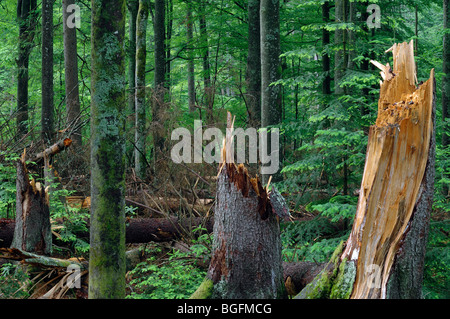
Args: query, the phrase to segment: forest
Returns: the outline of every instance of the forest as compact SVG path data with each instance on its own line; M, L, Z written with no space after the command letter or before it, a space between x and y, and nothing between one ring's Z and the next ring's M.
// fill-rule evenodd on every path
M91 0L0 0L0 299L287 299L378 299L450 299L450 0ZM249 311L264 311L253 304Z

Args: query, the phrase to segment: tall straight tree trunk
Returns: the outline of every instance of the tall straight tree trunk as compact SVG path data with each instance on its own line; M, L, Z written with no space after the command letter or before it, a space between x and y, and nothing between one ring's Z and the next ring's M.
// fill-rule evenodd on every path
M154 28L155 48L155 61L154 82L153 105L153 131L154 153L156 163L160 159L161 154L164 150L164 123L162 123L162 118L161 113L164 112L165 100L165 82L166 78L165 73L166 68L165 65L165 12L165 0L155 0Z
M188 103L190 112L194 112L196 107L195 84L195 70L194 51L193 46L194 48L193 35L193 27L194 21L192 15L192 5L189 1L187 4L186 29L187 33L188 57L189 58L188 63Z
M202 51L203 74L204 92L204 96L203 103L206 110L206 118L207 124L213 124L213 89L211 83L211 68L209 60L209 45L207 29L206 16L206 0L201 0L199 7L199 20L201 41Z
M164 44L165 44L164 48L165 56L165 85L164 85L166 92L166 99L170 102L170 97L171 75L171 41L173 30L173 0L166 0L165 17L165 40Z
M33 46L33 42L36 24L36 15L35 11L37 7L36 0L18 0L17 7L17 16L19 24L19 38L18 49L19 47L18 57L16 61L18 69L17 101L17 115L16 119L17 123L17 133L19 138L26 134L28 131L28 86L29 72L28 74L30 52Z
M42 103L41 132L42 138L46 144L50 145L55 135L54 128L54 100L53 77L53 0L43 0L42 3Z
M271 125L277 125L281 124L282 118L282 106L281 102L280 85L270 85L281 78L281 68L279 59L280 53L280 33L279 10L279 0L261 0L260 13L261 59L261 127L264 128ZM267 145L268 154L278 153L279 158L282 155L282 150L272 149L271 142L268 138ZM273 174L273 182L280 181L282 175L278 174ZM262 178L263 183L267 183L269 176L264 174Z
M125 246L125 120L126 94L125 55L124 48L126 7L125 0L92 1L91 59L92 67L91 95L91 190L90 244L89 277L89 299L109 299L125 297L125 273L126 267Z
M303 289L297 297L321 298L392 299L404 298L409 299L421 298L424 262L430 218L433 200L435 149L435 87L434 68L430 73L430 79L417 88L416 68L414 60L414 47L412 42L396 44L390 49L394 56L394 67L373 61L382 71L383 81L381 85L378 106L378 116L375 124L370 127L365 165L357 208L352 230L346 242L339 246L332 258L334 266L333 272L324 271L310 284Z
M134 141L135 137L135 120L136 122L135 113L136 109L135 105L136 93L135 89L136 73L136 23L139 5L139 0L127 0L127 6L129 13L129 19L128 23L129 27L128 52L127 51L128 61L128 69L127 73L128 79L128 87L127 96L128 100L127 119L127 140ZM128 142L126 148L127 160L127 164L132 168L134 161L134 151L135 153L134 143Z
M247 83L247 100L249 123L251 127L259 128L261 125L261 62L260 13L260 6L261 0L248 0L248 44L247 67L246 77Z
M146 153L146 97L145 67L146 65L146 33L149 10L149 0L139 0L139 9L136 22L136 84L135 82L136 91L135 106L136 104L135 115L135 167L136 175L141 178L145 178L146 161L145 157Z
M325 74L324 79L322 83L322 94L326 96L331 94L331 76L330 71L331 73L330 62L330 55L324 50L329 50L328 45L329 47L330 41L330 31L323 27L322 32L322 44L324 51L322 58L322 70ZM328 0L322 4L322 20L325 24L330 22L330 5Z
M442 118L444 125L442 139L442 148L445 149L449 147L450 141L450 126L448 123L450 116L449 112L450 100L450 33L445 33L443 41L443 72L445 75L442 80ZM450 5L449 0L444 0L443 6L444 16L444 29L449 30L450 26ZM448 197L449 194L449 188L448 184L444 184L443 189L443 194ZM448 174L445 176L450 180L450 175Z
M336 48L335 57L334 83L335 89L335 94L340 95L344 94L345 92L344 88L341 85L341 81L344 75L347 66L348 60L346 45L347 45L347 32L342 27L338 27L335 31L335 44ZM347 0L335 0L335 21L338 23L342 23L346 21L346 16Z
M80 104L79 95L78 72L77 43L76 28L68 26L68 19L71 13L67 11L67 8L76 2L73 0L63 0L63 26L64 48L65 83L66 101L66 106L67 122L71 128L71 138L75 147L81 146L82 140L80 122Z

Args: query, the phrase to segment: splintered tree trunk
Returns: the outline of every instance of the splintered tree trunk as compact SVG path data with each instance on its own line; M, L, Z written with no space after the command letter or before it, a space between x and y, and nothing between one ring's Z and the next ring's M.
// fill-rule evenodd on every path
M214 217L212 256L206 279L191 298L242 299L278 299L286 296L286 290L284 285L283 276L279 219L275 213L274 206L267 189L263 188L259 179L250 177L247 170L243 164L236 166L233 162L221 164L219 169ZM226 154L230 151L226 149L233 144L229 140L224 143L222 151L222 163L227 159Z
M48 195L41 184L29 179L25 161L25 152L21 159L17 160L17 177L16 214L14 235L11 247L20 249L27 252L31 252L39 254L47 255L51 253L52 239L49 210Z
M394 59L393 71L389 65L384 66L377 62L372 62L382 70L383 81L381 85L377 122L370 128L365 166L357 209L352 231L339 258L335 258L335 264L339 264L339 270L325 279L326 273L307 289L299 294L303 297L312 297L320 284L329 283L322 297L383 298L421 298L424 259L433 194L435 143L435 87L434 70L432 70L428 81L416 88L416 72L413 42L408 43L396 44L388 51L393 51ZM345 281L346 287L342 289Z

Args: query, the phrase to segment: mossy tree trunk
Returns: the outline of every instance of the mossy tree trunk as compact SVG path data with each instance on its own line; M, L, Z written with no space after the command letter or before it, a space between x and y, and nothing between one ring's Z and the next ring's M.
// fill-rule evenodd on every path
M390 49L394 56L394 67L374 62L382 71L382 76L384 80L381 84L377 122L370 127L365 166L356 214L351 234L345 244L336 251L333 261L335 265L333 274L325 271L300 293L298 297L351 298L362 299L421 298L424 260L433 194L435 147L435 87L434 70L432 70L428 81L417 87L416 70L414 59L414 47L412 42L395 45Z
M91 106L91 202L89 280L89 298L94 299L125 298L125 271L126 267L125 252L125 181L124 177L125 167L124 155L125 151L125 114L126 100L125 89L126 85L124 44L126 7L125 0L92 1L92 10L91 59L92 63Z
M146 90L145 71L147 51L146 48L146 33L149 10L149 0L140 0L136 23L136 80L135 85L136 89L135 104L135 170L137 177L144 178L147 165L145 157L146 153Z

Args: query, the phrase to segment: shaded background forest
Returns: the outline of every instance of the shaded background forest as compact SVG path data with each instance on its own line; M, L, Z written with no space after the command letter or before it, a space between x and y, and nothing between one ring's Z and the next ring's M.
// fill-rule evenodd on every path
M437 90L437 145L435 195L426 265L424 294L425 298L449 298L449 256L448 242L450 227L448 223L450 173L448 139L448 114L444 114L442 90L449 81L444 72L444 20L443 1L413 0L409 1L383 0L376 2L381 7L381 28L367 28L367 1L335 1L345 9L338 11L333 1L292 1L280 1L280 80L274 83L281 89L281 137L281 177L276 185L287 199L295 221L282 224L283 258L287 261L326 262L339 242L348 237L355 211L365 158L368 128L376 120L380 73L369 61L391 62L392 57L384 52L394 43L415 40L418 82L427 79L431 68L436 68ZM145 141L135 140L135 99L130 99L127 109L127 217L200 216L210 215L215 192L216 164L173 164L168 153L155 156L155 145L169 151L174 142L170 140L171 132L178 127L187 127L192 133L194 119L202 119L205 125L226 128L226 111L236 116L235 127L252 127L258 125L251 85L252 62L260 61L251 57L248 1L165 0L165 17L159 20L153 0L149 2L148 23L144 29L146 56L141 69L144 79L142 94L145 112L142 130L147 137ZM16 0L0 0L0 13L0 218L13 218L15 210L15 169L12 161L24 151L37 152L43 149L43 105L45 66L51 64L53 71L50 110L53 115L49 140L56 141L69 135L77 143L56 158L52 164L58 175L50 197L52 219L58 221L56 249L62 255L73 254L86 255L89 247L87 242L73 234L86 226L88 204L81 207L66 205L61 199L67 197L82 201L90 195L89 189L91 14L89 1L74 1L81 9L80 28L76 30L77 67L80 112L71 116L67 106L66 73L63 34L63 13L61 1L53 2L53 63L46 64L42 48L43 32L41 2L33 13L35 28L27 40L30 51L26 126L18 125L19 23ZM151 257L130 272L129 296L137 298L170 298L188 296L203 278L209 255L210 240L208 236L194 237L192 229L186 236L190 250L157 245L148 245ZM139 60L135 50L133 18L137 13L138 1L128 1L127 46L128 92L131 97ZM146 145L142 164L145 174L136 171L135 151L138 141ZM155 102L155 86L163 65L164 103ZM155 47L162 31L165 40L162 52ZM202 202L203 212L197 205ZM155 127L159 133L155 139Z

